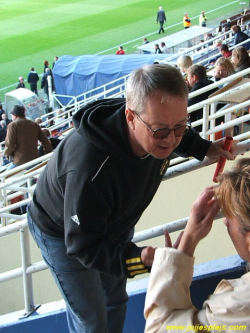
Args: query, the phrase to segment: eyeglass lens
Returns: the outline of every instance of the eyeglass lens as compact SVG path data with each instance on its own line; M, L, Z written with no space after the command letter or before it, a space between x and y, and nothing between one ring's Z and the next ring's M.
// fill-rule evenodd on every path
M175 136L178 137L182 136L188 132L188 128L185 126L181 126L174 129L170 130L167 128L158 129L153 132L153 137L156 139L162 139L166 137L170 134L171 131L174 131Z

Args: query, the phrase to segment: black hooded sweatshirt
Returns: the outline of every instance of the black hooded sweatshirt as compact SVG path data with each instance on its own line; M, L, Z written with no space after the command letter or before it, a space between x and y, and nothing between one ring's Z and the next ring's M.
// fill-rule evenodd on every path
M68 255L77 258L86 268L95 269L119 278L126 276L131 278L138 274L150 271L141 261L141 254L142 248L131 242L134 227L141 215L153 198L159 186L168 166L168 159L162 160L150 156L142 159L134 155L129 144L126 130L125 107L125 99L107 99L88 104L76 113L73 118L75 128L59 145L39 178L33 198L29 208L29 212L36 225L45 233L55 237L64 238ZM203 139L196 133L191 131L184 136L176 152L183 156L194 156L202 161L211 143Z

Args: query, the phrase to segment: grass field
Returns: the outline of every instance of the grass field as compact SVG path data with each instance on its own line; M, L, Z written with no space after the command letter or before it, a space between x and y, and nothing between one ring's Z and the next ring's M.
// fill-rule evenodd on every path
M142 43L142 37L147 36L151 42L159 37L157 33L156 14L160 4L166 12L167 19L165 35L181 30L183 13L187 11L192 20L192 25L198 24L198 16L203 9L207 14L208 20L221 16L237 9L242 10L238 1L216 0L199 0L193 1L185 0L165 1L165 4L155 0L62 0L0 0L1 15L0 28L0 37L2 48L0 59L0 88L14 84L17 80L18 76L22 76L26 79L31 66L34 66L38 73L43 73L43 60L49 60L51 66L55 55L59 56L66 54L74 55L91 54L102 54L115 53L118 45L123 45L126 53L132 53L136 51L136 47ZM3 95L6 90L1 90L0 95L0 100L3 100ZM7 91L15 89L11 87Z

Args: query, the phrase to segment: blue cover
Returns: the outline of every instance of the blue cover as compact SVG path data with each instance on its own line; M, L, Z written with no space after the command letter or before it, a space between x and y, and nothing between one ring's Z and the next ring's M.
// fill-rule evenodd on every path
M53 75L56 93L62 95L78 96L82 94L128 74L133 70L147 64L153 64L157 59L162 60L167 58L171 54L130 54L128 55L91 55L75 56L65 55L60 57L53 70ZM65 98L59 98L64 105L69 103L69 99Z

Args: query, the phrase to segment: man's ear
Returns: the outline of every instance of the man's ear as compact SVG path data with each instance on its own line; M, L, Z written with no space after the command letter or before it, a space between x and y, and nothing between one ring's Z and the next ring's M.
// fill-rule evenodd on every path
M199 81L198 76L194 74L195 78L195 81L198 82Z
M129 109L126 109L125 112L126 120L129 127L134 130L135 126L135 113Z

